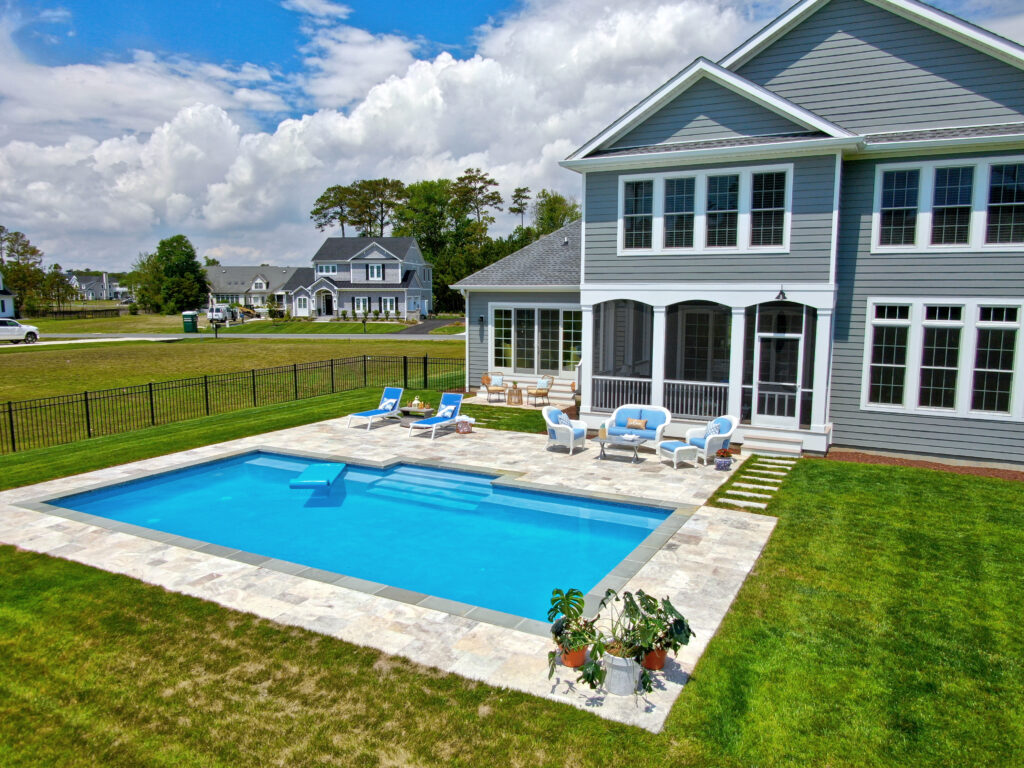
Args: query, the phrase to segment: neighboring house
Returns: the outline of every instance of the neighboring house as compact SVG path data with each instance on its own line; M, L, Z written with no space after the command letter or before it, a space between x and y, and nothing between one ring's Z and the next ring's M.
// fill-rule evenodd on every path
M333 237L327 239L313 258L313 267L296 270L286 286L290 299L290 310L294 316L339 316L343 310L349 317L388 311L391 317L417 319L432 312L432 267L425 262L415 239L410 237Z
M111 279L108 273L103 273L99 276L89 275L82 276L72 275L69 278L70 285L76 290L79 299L88 301L103 300L121 300L130 297L130 290L126 287L121 287L116 279Z
M276 304L283 309L288 309L288 294L285 286L299 269L294 267L258 266L227 266L214 265L205 268L210 288L208 307L217 304L235 304L254 307L266 306L269 298L273 297Z
M15 316L15 308L14 304L15 294L6 288L4 284L3 274L0 272L0 318L10 318Z
M716 64L699 58L561 163L582 175L583 215L578 284L568 285L570 257L556 273L535 279L519 271L531 248L555 252L549 237L455 285L467 294L469 385L488 368L522 374L554 370L557 311L559 364L562 370L576 312L582 320L581 411L592 421L625 402L665 405L681 422L730 413L741 417L737 439L752 447L821 452L833 445L1021 462L1024 451L1024 163L1024 48L934 8L909 0L803 0Z

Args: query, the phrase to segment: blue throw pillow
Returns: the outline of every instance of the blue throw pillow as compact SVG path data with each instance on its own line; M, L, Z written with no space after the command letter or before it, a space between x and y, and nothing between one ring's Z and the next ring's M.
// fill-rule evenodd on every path
M567 415L563 412L559 412L558 421L560 425L568 426L572 427L571 421Z
M708 423L704 435L705 439L712 436L720 434L720 428L717 419Z

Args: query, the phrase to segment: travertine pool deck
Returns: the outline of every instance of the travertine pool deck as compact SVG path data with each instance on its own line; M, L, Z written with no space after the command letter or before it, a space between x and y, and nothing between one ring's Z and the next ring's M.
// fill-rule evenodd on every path
M562 450L547 450L545 436L477 429L470 435L445 434L432 441L425 435L407 436L407 430L395 424L376 425L372 430L346 428L343 418L199 448L0 493L0 542L73 560L284 623L299 626L500 687L508 687L583 708L603 717L659 732L670 709L771 534L776 520L767 516L702 506L729 474L702 467L682 466L676 471L650 451L641 452L642 463L630 464L631 453L609 451L612 460L598 461L596 444L570 457ZM689 620L696 635L656 678L654 692L638 698L610 696L575 685L575 673L560 667L555 677L548 681L546 655L552 644L542 623L324 571L48 507L40 502L66 494L259 448L375 464L403 461L495 471L504 481L543 489L653 503L675 509L666 522L599 585L644 590L659 597L667 595Z

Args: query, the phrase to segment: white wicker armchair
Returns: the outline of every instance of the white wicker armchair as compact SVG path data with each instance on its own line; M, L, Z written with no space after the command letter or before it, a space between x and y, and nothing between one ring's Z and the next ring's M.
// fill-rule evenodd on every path
M560 410L552 406L545 406L542 410L548 433L548 446L565 446L571 456L576 447L585 448L587 426L584 421L576 420L570 420L568 425L561 423L559 418L562 414Z
M718 423L719 433L705 437L707 430L707 425L689 429L686 433L685 442L698 448L698 456L704 459L705 464L714 459L716 453L720 448L728 447L738 424L738 420L735 416L725 415L712 420Z

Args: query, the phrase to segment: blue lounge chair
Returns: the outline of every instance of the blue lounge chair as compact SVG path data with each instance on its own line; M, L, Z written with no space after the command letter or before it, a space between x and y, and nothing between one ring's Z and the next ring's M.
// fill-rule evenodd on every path
M431 429L431 440L435 437L437 428L454 424L461 407L463 395L455 393L444 393L442 397L436 415L416 422L410 425L409 435L411 436L414 429Z
M351 426L352 418L362 418L367 419L367 424L366 429L369 430L374 420L378 419L394 417L398 414L400 406L400 402L403 392L403 388L393 387L386 387L384 391L377 409L350 414L347 426Z

